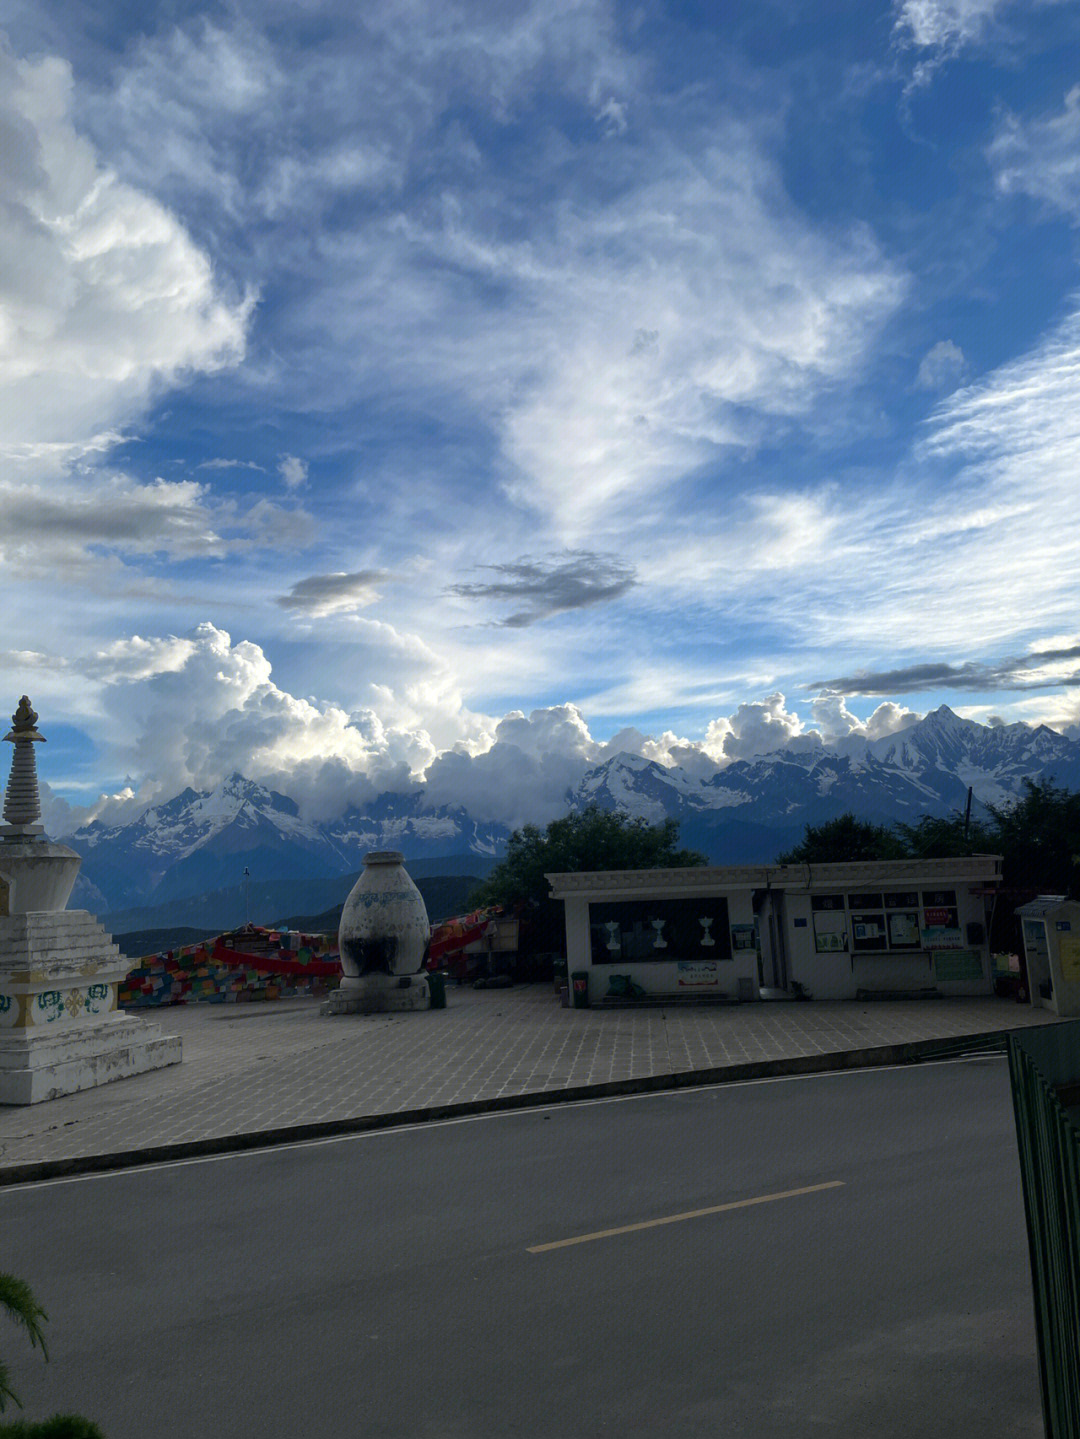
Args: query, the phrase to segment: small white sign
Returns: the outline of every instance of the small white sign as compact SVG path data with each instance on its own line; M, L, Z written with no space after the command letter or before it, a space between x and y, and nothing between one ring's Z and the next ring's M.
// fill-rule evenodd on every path
M679 961L677 965L677 987L698 988L719 986L718 961L710 960L698 960L696 961Z

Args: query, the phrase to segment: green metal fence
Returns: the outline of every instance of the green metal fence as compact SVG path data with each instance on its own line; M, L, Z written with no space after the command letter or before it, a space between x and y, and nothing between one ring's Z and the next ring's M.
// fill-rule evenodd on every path
M1047 1439L1080 1439L1080 1022L1051 1025L1009 1034L1007 1047L1020 1157L1031 1260L1043 1408Z

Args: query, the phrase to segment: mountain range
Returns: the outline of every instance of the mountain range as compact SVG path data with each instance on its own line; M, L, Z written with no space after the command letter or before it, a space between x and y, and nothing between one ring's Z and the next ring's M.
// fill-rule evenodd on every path
M714 864L766 862L801 837L804 828L848 811L882 824L963 810L970 785L976 813L987 804L1006 805L1021 793L1024 778L1051 779L1068 789L1080 789L1080 743L1044 726L978 724L943 706L901 732L872 741L853 736L827 747L815 736L801 737L774 753L735 761L705 776L622 752L590 770L564 797L568 812L593 804L655 821L677 819L683 846L703 851ZM412 873L483 876L506 847L507 828L472 817L464 806L426 806L422 788L407 794L386 793L362 810L351 808L330 823L305 819L295 800L234 774L210 792L187 790L121 826L93 822L62 838L85 860L72 904L91 909L116 928L192 922L201 902L237 915L257 887L260 912L280 899L281 913L323 908L369 849L400 849Z

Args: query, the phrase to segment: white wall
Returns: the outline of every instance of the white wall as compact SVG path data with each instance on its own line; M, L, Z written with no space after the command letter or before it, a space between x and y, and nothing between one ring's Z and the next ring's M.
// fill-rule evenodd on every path
M936 955L940 952L942 968L948 964L947 956L956 951L851 952L850 910L848 914L847 951L817 953L810 893L787 891L779 909L784 918L789 981L798 983L815 999L854 998L859 990L917 991L936 987L942 994L973 995L991 994L993 987L983 898L967 892L973 886L936 878L924 888L956 890L959 927L965 940L963 950L979 951L981 977L957 980L939 977ZM983 944L966 944L967 925L976 921L984 926ZM925 887L909 881L893 890ZM889 886L876 886L888 892Z

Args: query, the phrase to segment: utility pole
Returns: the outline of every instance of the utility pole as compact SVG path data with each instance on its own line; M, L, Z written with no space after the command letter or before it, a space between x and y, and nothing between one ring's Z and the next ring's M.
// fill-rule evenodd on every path
M243 898L244 920L245 924L251 923L250 908L250 870L246 866L243 871Z

